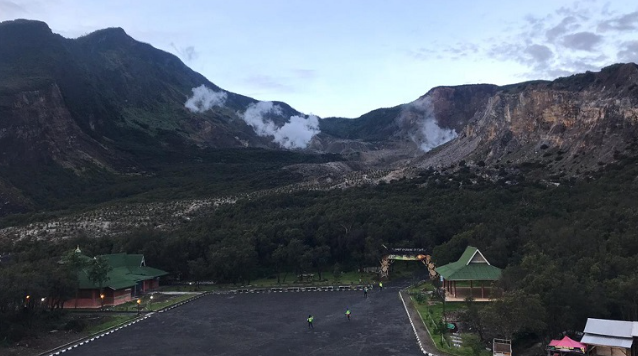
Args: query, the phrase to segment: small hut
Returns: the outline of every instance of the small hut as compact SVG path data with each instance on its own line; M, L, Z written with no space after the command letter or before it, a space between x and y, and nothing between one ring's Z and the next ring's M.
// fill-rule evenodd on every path
M492 283L501 277L501 269L491 265L482 253L476 247L468 246L461 256L458 261L436 268L436 271L441 277L442 282L446 292L446 300L451 301L457 300L461 301L470 296L478 301L482 300L486 302L493 293Z
M625 321L588 318L581 342L590 346L590 355L603 356L638 356L638 322L634 321Z

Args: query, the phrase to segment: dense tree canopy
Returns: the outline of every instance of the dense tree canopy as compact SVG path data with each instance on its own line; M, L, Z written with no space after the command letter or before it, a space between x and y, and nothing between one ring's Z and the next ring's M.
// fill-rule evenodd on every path
M149 265L169 271L172 278L238 283L245 283L256 277L270 277L284 280L289 273L318 273L375 266L384 252L384 247L418 247L432 251L434 262L440 265L456 260L468 244L478 247L492 264L505 269L500 284L508 294L533 296L543 312L543 328L552 335L565 330L582 330L587 317L638 319L638 238L634 225L638 214L638 191L635 187L638 170L635 160L628 159L608 170L583 181L563 181L559 187L527 181L520 176L492 183L462 170L454 174L444 175L432 170L423 172L419 178L378 185L328 191L302 191L290 194L270 195L220 207L207 217L194 221L175 231L138 230L124 236L95 239L86 236L53 244L26 239L11 244L1 243L3 252L13 255L11 261L0 263L0 278L3 286L15 286L0 289L0 311L8 312L19 308L26 293L41 295L65 295L66 291L53 291L45 281L60 278L64 271L45 267L39 261L52 261L79 244L87 255L123 252L144 254Z

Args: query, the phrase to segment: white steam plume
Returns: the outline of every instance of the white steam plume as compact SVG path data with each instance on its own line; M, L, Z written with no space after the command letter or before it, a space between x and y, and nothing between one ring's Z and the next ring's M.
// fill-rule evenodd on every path
M249 105L245 112L241 116L247 124L251 126L259 136L272 136L274 142L278 143L282 147L290 149L295 148L306 148L312 137L320 132L319 125L319 117L310 114L307 118L296 115L290 117L289 122L278 128L274 122L266 117L268 115L283 115L283 111L281 107L270 102L263 102L263 101Z
M200 113L206 111L210 109L214 106L223 106L226 100L227 96L226 92L220 91L216 92L208 88L204 85L191 89L194 95L186 100L185 107L192 112Z
M427 152L457 137L457 133L452 129L441 128L435 118L430 100L427 96L408 104L403 108L398 120L399 124L410 130L410 137L419 147L422 151ZM414 130L416 127L416 133Z
M457 133L452 129L447 129L439 127L437 123L433 117L428 117L422 122L421 129L421 133L423 137L423 142L420 143L420 147L425 153L457 137Z

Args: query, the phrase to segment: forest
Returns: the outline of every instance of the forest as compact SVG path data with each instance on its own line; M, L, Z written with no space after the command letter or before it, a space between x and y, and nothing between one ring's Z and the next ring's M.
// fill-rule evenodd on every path
M638 234L636 230L638 159L625 157L615 164L606 166L584 179L564 179L559 186L538 181L528 181L523 174L505 176L496 181L483 178L464 165L453 173L444 174L432 169L421 172L418 178L340 190L300 192L267 196L221 206L209 215L170 232L142 229L124 235L97 239L86 236L55 242L24 239L18 241L0 240L0 286L0 340L17 336L18 325L30 322L23 315L36 315L36 306L24 304L24 295L58 296L73 295L73 275L60 262L60 257L78 245L87 256L118 252L143 253L148 265L168 271L172 279L242 284L257 278L283 279L303 272L330 273L335 270L350 271L369 266L377 266L385 247L416 247L430 250L435 264L442 265L457 260L467 245L477 246L493 265L505 269L498 285L513 295L534 296L541 304L534 304L535 313L543 316L543 330L532 330L538 337L555 336L564 331L582 330L588 317L638 320Z

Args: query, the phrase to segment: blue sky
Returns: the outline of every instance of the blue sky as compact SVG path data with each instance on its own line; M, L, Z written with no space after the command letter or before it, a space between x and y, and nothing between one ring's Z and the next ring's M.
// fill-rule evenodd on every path
M599 68L618 62L638 62L638 3L634 1L559 0L505 1L347 0L285 0L182 1L146 0L125 1L57 0L0 0L0 21L22 18L46 21L55 33L74 38L105 27L121 27L132 37L178 56L189 66L223 89L264 100L284 101L303 112L320 116L357 117L373 109L411 102L435 86L477 83L507 84L532 79L548 79Z

